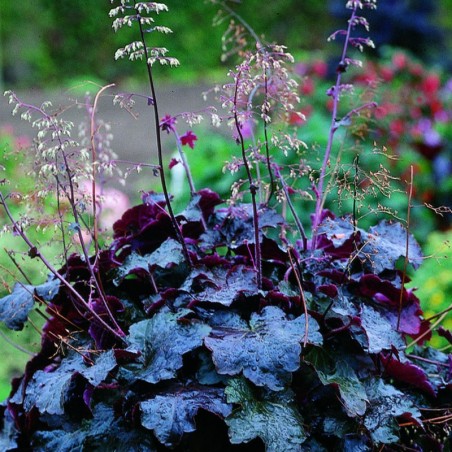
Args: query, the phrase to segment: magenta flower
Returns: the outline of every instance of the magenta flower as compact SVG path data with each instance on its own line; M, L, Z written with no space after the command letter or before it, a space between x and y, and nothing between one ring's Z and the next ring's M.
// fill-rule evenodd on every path
M170 170L179 163L181 162L178 159L174 158L173 157L169 163L168 167Z
M183 145L188 145L192 150L194 147L194 143L197 139L197 136L190 130L180 137L181 143Z
M162 131L166 131L168 134L175 131L176 118L168 114L166 114L161 120L159 125L160 125Z

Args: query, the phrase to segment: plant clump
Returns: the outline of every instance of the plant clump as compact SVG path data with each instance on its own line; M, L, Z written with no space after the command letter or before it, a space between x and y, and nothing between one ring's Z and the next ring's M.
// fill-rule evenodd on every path
M28 244L30 257L42 260L51 274L43 285L17 284L10 295L0 300L0 320L13 330L20 330L37 303L45 307L40 350L28 363L22 377L14 379L10 396L1 406L1 450L227 451L232 450L302 451L347 450L444 450L449 440L452 376L450 354L426 346L432 327L424 316L414 289L407 289L407 268L417 269L424 258L407 225L386 218L367 230L360 228L354 214L340 218L324 207L327 190L326 178L335 134L340 125L334 113L346 87L340 79L355 62L348 58L347 46L371 45L368 38L351 37L353 29L367 23L358 11L376 6L376 1L347 1L351 14L348 29L333 36L345 36L344 50L338 66L336 82L330 93L334 106L325 159L312 181L312 198L315 208L311 217L311 233L306 232L291 201L294 192L281 175L283 168L271 158L271 149L282 142L271 138L272 106L284 92L282 113L287 119L291 115L294 87L274 52L286 57L284 48L258 45L255 55L232 72L233 82L224 101L241 155L237 162L247 173L239 188L244 192L227 204L210 188L196 190L192 181L189 205L179 213L173 211L166 183L159 132L172 132L179 145L180 158L190 181L189 166L180 145L193 146L197 138L191 131L179 137L173 116L159 117L153 75L154 63L175 64L164 48L147 48L144 33L169 32L167 28L154 25L154 17L167 9L164 4L122 1L112 12L116 27L139 25L141 39L119 50L118 57L145 58L151 90L147 101L154 110L159 164L155 165L164 193L144 192L141 203L127 210L113 225L113 239L107 246L91 245L79 233L81 253L67 253L63 267L56 269L43 255L8 209L7 199L0 193L0 200L15 230ZM75 183L63 160L62 172L54 176L56 185L67 191L77 219L77 201L72 192ZM265 139L248 147L244 133L246 120L263 120ZM65 156L66 147L57 141L54 155ZM284 134L283 152L291 150L290 135ZM374 104L350 110L348 120ZM293 221L277 209L282 203L291 212ZM257 62L259 75L252 76L250 63ZM89 237L97 241L95 221ZM270 182L263 182L263 170ZM278 202L270 203L274 192Z

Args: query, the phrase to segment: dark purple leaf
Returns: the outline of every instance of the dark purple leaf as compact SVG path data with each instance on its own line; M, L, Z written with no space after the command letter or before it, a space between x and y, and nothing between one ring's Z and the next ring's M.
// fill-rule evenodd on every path
M168 268L174 265L178 265L185 260L184 258L181 244L172 238L168 238L153 252L149 254L143 255L137 252L133 252L128 256L125 259L122 265L116 271L116 275L112 282L116 285L120 285L124 278L131 274L143 274L148 275L153 267L157 266L161 268Z
M219 267L208 269L197 268L193 270L180 289L185 292L190 293L193 298L200 302L218 303L224 306L229 306L237 299L241 296L251 296L258 293L258 289L255 272L250 268L242 266L236 266L230 269Z
M387 269L392 270L397 260L401 257L405 257L408 251L408 262L412 264L414 268L418 268L422 262L422 252L419 245L411 234L409 235L408 250L406 249L406 230L399 222L395 223L388 221L382 221L376 226L370 228L370 233L363 233L363 243L365 243L361 254L370 256L369 266L378 274Z
M94 360L94 364L85 368L80 370L80 374L84 376L89 382L92 386L96 387L106 380L109 374L117 365L115 355L113 350L109 350L109 351L102 353Z
M29 312L33 307L36 300L40 300L46 302L51 302L57 294L59 290L60 284L59 280L55 278L41 285L37 286L27 285L16 283L11 294L4 297L0 300L0 321L5 323L8 328L17 331L22 330L25 322L27 321Z
M218 373L222 375L237 375L242 372L244 376L258 386L265 386L275 391L282 390L291 378L291 374L299 368L300 364L301 343L303 342L305 333L305 315L289 321L282 310L274 306L268 306L259 314L253 314L248 325L236 315L221 316L220 326L215 326L211 334L204 341L208 349L212 351L213 360ZM309 317L308 336L308 343L318 345L322 343L322 337L318 330L318 325L313 319Z
M183 355L202 345L202 340L211 331L210 327L196 320L190 320L186 322L180 322L192 312L187 309L183 309L176 313L172 313L167 310L163 310L154 315L151 319L142 321L134 324L130 327L129 334L126 339L129 345L128 350L142 353L136 362L123 366L129 372L137 379L153 383L173 378L177 370L183 366Z
M122 419L117 417L112 408L101 402L94 407L92 420L86 420L76 428L72 425L66 425L64 429L50 430L41 430L34 434L33 439L33 444L37 450L54 450L60 452L70 452L84 450L97 450L108 451L112 450L121 451L152 452L156 451L154 441L145 430L134 429L130 429Z
M368 382L366 389L370 403L364 419L364 424L375 443L390 444L398 441L398 424L395 418L403 416L408 418L421 426L421 413L407 395L382 381L376 379Z
M196 431L195 417L199 409L202 409L217 415L223 418L227 417L232 411L232 406L225 401L224 389L203 387L191 389L185 387L181 387L176 390L171 392L158 395L153 398L140 403L141 417L141 424L146 428L153 431L156 437L160 443L168 447L173 447L179 444L184 433Z
M397 350L404 348L405 344L400 333L396 331L388 320L379 312L370 306L363 304L361 308L361 325L366 337L366 342L361 344L368 353L378 353L384 350L391 350L394 346Z
M420 368L407 360L402 362L391 354L382 354L380 356L384 369L385 375L397 381L406 383L423 391L434 397L436 396L435 390L428 378L427 374Z
M64 405L71 380L75 375L86 368L81 355L77 353L73 353L70 357L66 358L59 367L51 372L48 372L39 370L34 373L33 377L26 387L23 405L26 410L31 410L34 406L38 409L40 413L46 413L50 415L60 415L64 414Z
M440 326L437 331L438 335L445 338L451 345L452 343L452 333L450 330L443 328L445 327Z

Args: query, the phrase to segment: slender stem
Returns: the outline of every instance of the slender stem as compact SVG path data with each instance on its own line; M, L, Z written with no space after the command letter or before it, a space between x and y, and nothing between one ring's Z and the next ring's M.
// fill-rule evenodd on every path
M24 353L30 356L34 356L34 353L24 348L9 338L5 333L0 330L0 336L1 338L19 351Z
M277 166L275 165L273 166L276 177L279 179L286 200L293 217L297 228L302 238L303 246L303 251L306 251L307 247L307 237L305 232L301 221L291 200L287 184L284 178L281 174Z
M335 133L337 130L337 114L340 95L340 91L342 74L346 67L345 59L350 37L353 21L356 14L357 6L355 6L352 11L351 17L349 21L341 58L337 72L336 81L332 91L333 103L331 123L329 131L327 144L322 165L318 183L315 192L317 198L313 224L312 239L312 249L315 249L317 240L317 229L319 225L321 217L321 213L323 206L323 201L324 181L326 176L326 172L329 162Z
M162 189L173 227L183 250L184 255L189 265L192 266L192 262L187 248L181 231L174 214L169 195L165 175L163 161L163 153L161 139L161 134L159 122L159 117L158 105L151 64L144 34L143 26L141 22L141 17L138 10L136 10L141 38L143 45L146 62L148 78L153 102L155 129L157 144L157 148L159 167L159 172Z
M270 159L269 147L267 122L266 118L268 114L268 110L265 106L264 116L265 114L264 122L263 127L264 125L264 139L266 155L266 159L267 167L270 179L270 192L266 201L268 205L274 193L274 182ZM268 80L266 71L264 66L264 105L267 105L268 89Z
M11 213L7 205L3 195L0 191L0 205L2 205L14 229L21 237L27 245L33 252L35 257L39 258L48 269L82 304L102 325L105 328L115 336L121 339L126 335L119 329L115 330L102 319L88 304L84 299L64 277L60 274L31 241L22 229L17 223Z
M73 176L67 156L64 150L64 143L61 137L61 131L56 122L55 117L48 114L41 108L21 102L15 95L14 97L20 106L29 110L36 111L46 119L50 124L49 128L55 133L63 161L64 170L68 179L68 184L69 190L64 186L57 175L54 176L57 184L57 196L59 191L58 186L63 191L69 202L75 224L78 225L77 229L77 233L84 258L99 296L105 307L107 313L115 328L124 335L108 305L105 294L97 277L94 265L91 264L88 251L85 242L80 225L81 221L77 210L75 192L73 181ZM3 204L6 210L7 208L2 195ZM12 216L8 215L13 222ZM60 221L63 219L60 214Z
M409 245L410 231L411 204L413 192L413 164L410 167L410 174L409 191L407 211L406 230L405 253L404 264L403 268L398 310L397 327L396 329L399 331L401 318L402 306L403 300L403 296L405 289L405 285L406 275L409 258Z
M304 337L303 346L306 347L308 340L309 321L308 316L307 305L305 296L301 281L301 275L298 269L295 265L294 260L296 263L296 257L291 255L294 253L292 248L288 248L288 254L291 266L295 276L300 293L300 298L302 303L303 309L305 316L305 332Z
M99 249L98 238L98 220L96 196L96 176L97 154L95 139L96 133L95 121L95 117L98 101L101 94L106 90L114 86L114 84L110 84L101 88L97 93L95 97L93 105L90 112L90 135L91 143L92 165L92 204L93 226L93 239L95 251L95 258L97 261Z
M260 289L262 286L262 267L261 252L259 232L259 225L258 212L256 200L256 196L257 188L253 180L246 155L245 145L243 135L241 131L241 126L239 122L237 110L237 105L238 89L240 82L241 73L239 72L236 79L234 98L234 119L235 125L239 138L242 153L242 157L246 171L249 184L252 201L254 234L255 246L255 266L257 274L257 284Z

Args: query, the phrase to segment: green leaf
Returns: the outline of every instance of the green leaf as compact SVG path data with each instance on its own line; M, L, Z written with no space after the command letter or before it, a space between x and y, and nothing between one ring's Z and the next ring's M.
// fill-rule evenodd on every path
M250 318L249 326L236 315L229 314L220 322L221 326L215 327L211 335L204 340L205 344L212 353L214 364L219 374L226 375L237 375L243 371L243 375L258 386L265 386L275 391L282 390L291 379L291 373L297 370L300 365L301 344L304 340L305 330L305 315L289 321L282 310L273 306L264 308L261 314L254 313ZM316 321L309 316L308 333L307 337L310 344L320 345L323 341Z
M137 364L132 363L123 367L133 373L135 378L152 383L173 378L177 370L181 368L183 364L182 356L187 353L202 345L202 340L208 335L211 330L209 326L198 321L184 318L193 312L185 308L177 313L172 313L168 309L164 309L148 320L141 321L131 326L126 340L129 345L128 350L142 352Z
M162 395L158 395L152 399L140 403L141 415L141 424L146 428L153 431L159 442L168 447L171 447L179 444L184 433L196 431L195 417L199 409L203 409L224 418L230 414L232 410L231 404L226 403L224 389L214 388L202 388L190 390L180 386L178 390Z
M250 385L244 379L234 378L229 381L226 392L228 402L241 405L226 420L229 430L230 441L234 444L246 443L257 437L261 438L265 444L267 452L281 452L300 451L300 445L307 439L303 427L303 420L293 402L291 392L274 393L263 398L256 398Z
M23 329L24 324L27 320L28 314L33 307L36 300L42 300L50 303L59 291L60 283L58 279L53 279L39 286L28 285L16 283L11 294L4 297L0 300L0 321L4 322L6 326L10 329L18 331Z
M353 369L343 361L337 362L334 374L327 374L323 372L316 366L316 371L322 383L325 385L331 384L337 386L339 391L340 397L347 415L351 417L361 416L365 413L366 409L367 396L365 388L356 375Z
M350 364L346 362L347 356L338 355L338 352L333 353L329 353L323 348L313 347L305 357L305 361L311 364L315 370L321 382L325 385L332 385L338 388L342 403L348 416L353 417L363 415L366 409L366 403L368 400L365 388L360 381Z
M375 380L368 382L366 389L369 399L370 405L365 415L364 424L369 431L373 440L377 443L390 444L399 441L398 431L399 429L396 418L403 415L421 424L421 414L407 395L398 390L391 385L386 384L381 380Z

